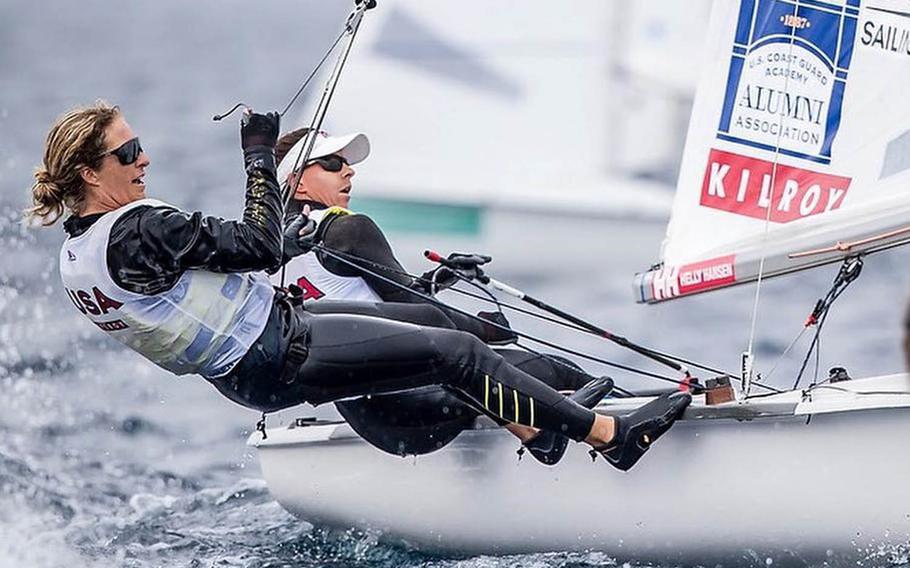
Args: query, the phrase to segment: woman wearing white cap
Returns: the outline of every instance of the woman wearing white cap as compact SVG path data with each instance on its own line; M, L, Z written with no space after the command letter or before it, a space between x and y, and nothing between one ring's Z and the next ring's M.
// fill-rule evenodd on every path
M58 258L64 286L75 307L99 329L175 375L200 374L231 400L260 411L272 411L306 402L317 404L342 398L444 383L493 415L586 441L601 452L615 466L627 470L644 452L648 443L666 429L688 401L665 399L659 408L618 419L596 415L510 365L470 334L357 315L319 315L300 310L272 289L261 270L276 267L284 254L303 251L298 234L282 240L282 209L273 156L280 122L276 113L248 115L240 129L247 179L243 220L231 221L187 212L145 197L145 176L150 160L118 108L101 103L65 113L53 126L47 138L42 166L36 171L29 216L51 225L65 212L71 213L64 226L68 234Z
M362 132L332 137L320 131L312 142L307 138L308 128L302 128L282 135L276 147L279 182L293 184L292 200L288 208L288 220L305 210L318 224L317 239L326 248L344 256L348 263L315 250L293 258L273 280L277 285L296 284L311 313L356 313L439 327L465 331L488 343L501 344L514 339L501 312L479 313L480 319L427 302L424 296L435 291L442 269L419 278L410 277L395 257L390 244L381 230L368 216L347 211L352 189L353 166L367 158L370 150L369 140ZM408 392L339 403L338 407L354 429L381 447L383 441L396 453L416 453L422 439L421 434L436 441L453 437L462 429L471 427L471 419L478 413L443 390ZM497 353L510 363L558 390L576 391L570 398L591 409L612 390L612 379L592 377L572 362L561 357L541 355L518 349L496 349ZM568 440L561 436L536 432L500 422L521 439L535 459L550 466L557 463L564 454ZM311 159L300 168L300 157L307 143L312 143ZM442 414L435 411L436 406L459 410ZM410 419L409 428L396 430L391 423L403 426Z
M318 238L324 246L346 256L355 266L312 251L289 260L280 274L273 275L273 282L280 286L288 283L297 285L310 313L355 313L468 332L490 344L502 344L515 339L501 313L480 312L480 320L426 302L410 290L431 293L430 276L418 279L409 277L394 255L391 246L378 226L368 216L348 213L354 170L352 166L366 159L370 150L369 140L362 132L334 137L320 131L314 140L310 159L295 176L293 170L306 143L307 127L282 135L276 147L279 183L296 183L288 210L289 222L304 210L317 225ZM338 403L338 407L355 430L378 446L396 453L418 453L424 439L433 439L435 444L426 444L426 449L436 449L440 439L449 439L465 428L470 428L477 412L445 390L408 392ZM576 391L570 398L591 409L612 390L613 380L589 376L568 359L542 356L519 349L500 349L496 351L510 363L558 390ZM545 434L499 421L522 440L535 458L548 465L556 464L565 452L568 440L561 436ZM392 439L392 424L411 426ZM449 408L450 412L438 413L437 408ZM357 264L368 267L367 271L358 270Z
M390 302L394 304L370 309L371 314L441 327L455 327L473 334L488 343L499 344L514 342L515 336L507 329L508 323L498 312L479 314L497 325L490 325L451 310L444 311L425 303L408 289L430 292L430 278L411 279L397 260L386 237L372 219L365 215L351 215L348 210L355 171L352 166L366 159L370 151L369 139L362 132L334 137L320 131L316 137L309 161L294 175L293 169L306 141L307 127L286 134L279 139L276 148L279 184L297 182L285 217L290 222L306 209L309 219L316 222L318 239L327 247L371 269L365 271L317 252L309 252L288 261L282 274L273 276L273 280L277 285L294 284L301 289L304 300L325 300L316 310L329 310L333 300L360 301L372 303ZM408 303L413 305L403 307L397 303Z

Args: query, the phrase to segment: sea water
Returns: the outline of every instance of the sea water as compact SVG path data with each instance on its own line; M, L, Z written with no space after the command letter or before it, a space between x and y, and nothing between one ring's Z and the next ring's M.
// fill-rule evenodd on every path
M227 217L239 215L244 184L235 120L216 125L209 118L241 100L265 110L282 106L334 36L348 8L347 3L226 1L133 3L6 0L0 5L0 466L0 567L114 566L149 567L370 566L485 567L613 566L617 561L598 551L507 556L444 557L385 543L381 534L316 527L288 515L269 495L253 451L244 444L258 416L223 399L200 378L168 376L98 332L65 300L56 264L62 229L30 230L20 223L33 169L41 159L44 136L55 117L69 106L102 97L121 105L152 159L147 180L149 194L184 207ZM654 307L632 305L631 275L656 260L664 220L622 214L610 219L587 217L545 217L509 212L485 215L481 235L393 234L397 252L409 269L422 272L421 249L472 250L494 254L491 274L641 343L733 370L748 343L754 286ZM855 377L902 370L902 318L907 296L910 253L898 251L870 259L863 275L834 307L822 343L821 373L834 364L846 366ZM763 284L755 346L758 370L769 369L828 286L836 267ZM621 363L643 365L631 354L522 315L513 316L515 327ZM768 382L788 386L805 350L804 341ZM907 558L898 549L867 559L866 565L901 565ZM632 387L660 386L639 377L613 372L618 383ZM765 560L743 551L743 565L765 565ZM368 165L364 163L354 189L369 183ZM612 371L585 363L595 374Z

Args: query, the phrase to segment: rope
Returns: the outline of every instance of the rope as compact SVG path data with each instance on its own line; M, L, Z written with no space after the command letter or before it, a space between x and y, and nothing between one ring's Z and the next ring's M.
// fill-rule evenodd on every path
M749 339L747 353L752 357L758 314L758 309L766 255L767 237L769 232L771 212L774 205L774 194L783 130L784 115L781 114L778 126L778 134L774 154L770 186L770 194L762 240L760 261L752 312ZM792 57L796 28L791 26L791 31L788 54L787 73L784 84L784 92L786 92L790 81L790 75L789 71L793 61ZM795 3L793 9L793 15L796 16L799 5Z
M279 116L283 117L295 103L330 55L335 49L343 37L348 31L346 26L345 28L338 36L299 88L281 112Z
M603 339L601 335L591 330L569 322L502 301L492 295L488 289L456 273L456 277L484 292L485 296L480 295L453 287L447 289L458 294L484 302L493 303L499 308L504 308L564 327L576 331ZM363 270L362 263L391 273L407 277L420 282L428 282L424 277L415 275L403 270L398 270L346 252L332 249L334 253L348 258L348 260L355 261L360 264L349 264ZM732 373L651 348L646 348L651 352L676 361L720 375L732 375ZM329 247L322 246L324 250ZM375 271L370 274L376 275ZM768 388L767 386L759 385Z
M517 337L522 338L583 359L642 376L672 383L678 386L684 385L689 386L685 381L618 363L565 347L543 339L496 324L453 306L448 305L433 297L408 287L387 277L346 258L346 253L340 253L321 244L316 244L313 248L328 256L414 295L433 305L450 310L498 329L514 333ZM783 392L772 387L755 383L758 386L772 391ZM400 273L400 271L383 266L379 266L383 269L395 273ZM363 263L375 265L372 261L361 259Z
M342 32L298 91L283 112L287 111L315 74L319 68L347 33L350 37L346 47L340 55L330 76L309 125L307 133L294 161L292 178L296 177L296 172L309 161L314 146L339 79L359 29L363 14L372 4L368 1L364 1L357 4L356 8L350 14ZM294 189L290 187L288 180L279 180L283 187L284 194L282 198L283 208L285 211L294 194ZM282 267L280 278L281 286L285 286L286 270Z
M818 382L818 372L820 365L820 341L821 333L831 307L853 281L857 279L862 270L863 262L861 257L845 259L831 287L825 297L817 302L807 321L807 326L817 322L816 331L794 382L793 390L797 389L813 352L816 356L814 384Z
M358 5L349 17L344 29L339 38L323 59L334 50L338 42L346 33L350 36L346 47L340 55L328 80L313 117L310 122L304 143L300 148L295 159L292 171L296 172L301 166L307 163L314 147L318 133L322 126L327 110L335 91L340 76L356 37L363 14L367 8L368 2L363 2ZM288 185L283 200L285 209L294 194ZM310 75L315 75L315 71Z

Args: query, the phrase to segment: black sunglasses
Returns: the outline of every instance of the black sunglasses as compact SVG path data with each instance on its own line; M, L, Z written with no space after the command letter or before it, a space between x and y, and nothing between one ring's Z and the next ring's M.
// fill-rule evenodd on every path
M122 166L134 164L143 150L138 137L129 140L120 146L104 153L100 157L102 158L108 155L115 155Z
M313 159L308 162L308 166L315 163L319 165L325 170L331 172L337 172L342 170L343 165L348 164L347 160L341 156L333 154L331 155Z

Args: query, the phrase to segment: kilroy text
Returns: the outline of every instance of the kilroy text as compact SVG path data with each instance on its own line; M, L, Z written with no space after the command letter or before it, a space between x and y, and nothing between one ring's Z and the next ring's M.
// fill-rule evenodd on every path
M767 218L776 223L786 223L837 209L843 204L852 179L790 166L728 152L712 149L709 154L703 180L700 205L762 220Z

